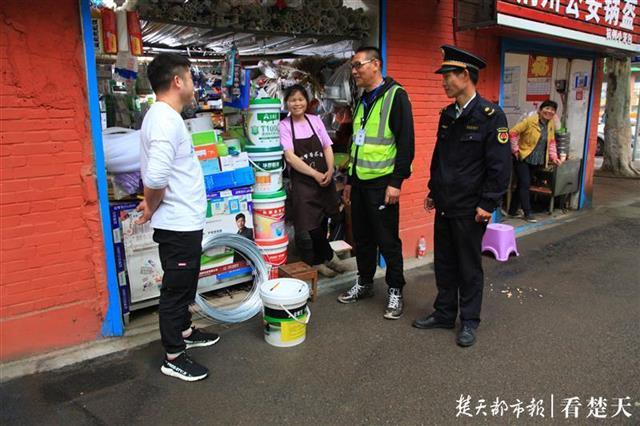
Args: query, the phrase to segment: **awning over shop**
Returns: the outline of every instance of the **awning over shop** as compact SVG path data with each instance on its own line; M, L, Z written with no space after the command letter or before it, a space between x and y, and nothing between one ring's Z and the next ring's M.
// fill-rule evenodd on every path
M240 56L277 56L285 54L289 56L315 54L319 51L327 51L337 55L341 52L352 52L354 38L347 36L341 36L314 34L291 34L260 31L238 31L227 29L216 29L202 25L152 21L142 21L142 32L144 47L151 51L176 50L185 51L189 48L189 53L198 56L222 56L233 45L237 46Z

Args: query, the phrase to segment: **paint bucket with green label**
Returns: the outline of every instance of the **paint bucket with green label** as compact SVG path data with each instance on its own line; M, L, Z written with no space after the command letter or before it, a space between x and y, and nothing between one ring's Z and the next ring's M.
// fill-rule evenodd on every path
M280 146L274 147L252 146L248 145L246 148L250 162L254 170L255 176L254 192L257 194L271 194L280 191L283 186L283 178L282 174L284 170L283 150Z
M246 123L246 133L249 139L250 144L257 146L270 147L280 146L279 133L280 112L281 104L279 99L269 98L251 99L245 123Z
M311 315L307 302L309 295L309 287L304 281L288 278L278 278L263 282L260 286L260 294L263 304L263 321L265 341L270 344L277 347L291 347L303 343L306 337L306 327L309 322Z

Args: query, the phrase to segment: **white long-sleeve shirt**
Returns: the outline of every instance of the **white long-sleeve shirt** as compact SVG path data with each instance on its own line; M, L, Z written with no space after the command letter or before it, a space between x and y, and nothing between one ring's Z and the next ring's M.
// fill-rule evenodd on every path
M180 114L165 102L156 102L150 108L143 121L141 131L141 172L143 184L152 189L166 188L163 200L151 218L152 228L174 231L195 231L204 229L206 210L206 195L202 170L193 148L190 135Z

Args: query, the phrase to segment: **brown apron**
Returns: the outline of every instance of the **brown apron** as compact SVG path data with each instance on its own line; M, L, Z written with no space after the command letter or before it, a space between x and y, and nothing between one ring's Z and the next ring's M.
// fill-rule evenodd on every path
M320 227L324 218L338 215L338 195L333 181L326 187L321 187L312 177L298 172L291 167L292 204L294 225L295 232L307 232ZM302 139L296 139L294 124L290 116L290 120L294 153L309 166L321 173L326 173L328 169L321 142L309 120L305 115L307 121L313 133L311 137Z

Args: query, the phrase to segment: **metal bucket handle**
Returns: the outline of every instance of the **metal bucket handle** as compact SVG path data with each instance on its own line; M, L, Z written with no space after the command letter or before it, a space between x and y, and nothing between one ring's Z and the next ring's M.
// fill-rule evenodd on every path
M301 324L306 325L308 324L311 316L311 312L308 306L304 307L307 313L306 321L304 322L303 322L299 320L288 310L281 304L280 307L288 314L290 318L297 322Z

